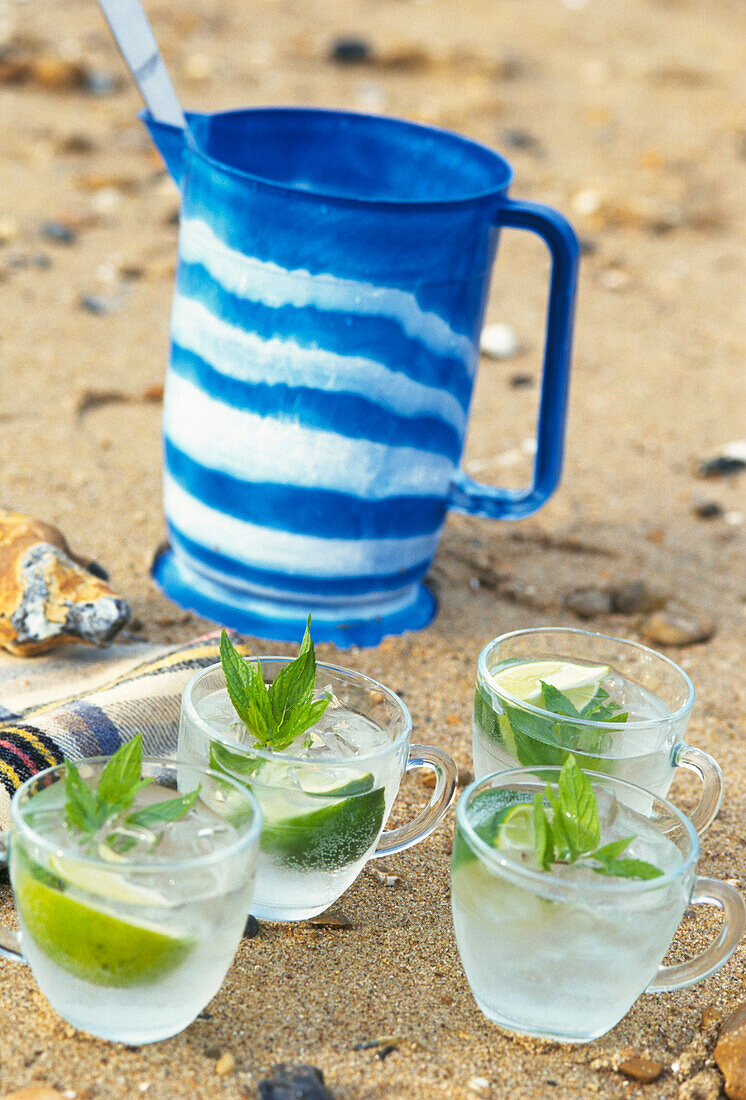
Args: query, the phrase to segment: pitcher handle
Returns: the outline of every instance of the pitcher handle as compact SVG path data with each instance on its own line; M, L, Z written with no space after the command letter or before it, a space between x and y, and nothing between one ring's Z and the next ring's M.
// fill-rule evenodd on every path
M720 931L714 942L702 952L686 962L670 966L660 966L657 975L647 988L646 992L660 992L682 989L703 980L720 968L734 952L746 928L746 906L741 896L735 888L725 883L707 877L696 877L690 904L710 904L722 910L724 917Z
M436 775L436 785L428 805L408 823L396 829L383 832L380 839L381 843L370 858L377 858L392 855L413 846L431 834L443 818L455 796L457 786L458 772L454 761L448 754L433 746L411 745L406 772L423 767L431 769Z
M453 475L448 506L455 511L496 519L518 519L534 513L550 496L558 484L562 467L579 254L579 245L574 230L560 213L542 205L505 199L495 213L495 226L530 230L542 238L550 251L552 259L541 392L537 428L537 444L532 483L524 489L517 490L488 486L475 481L460 469Z
M703 788L699 803L695 809L689 816L691 821L698 833L702 834L718 813L723 798L724 786L723 774L717 762L707 752L684 744L677 751L675 763L697 775L701 781Z
M0 955L13 961L26 963L21 948L21 939L20 934L0 927ZM8 834L0 831L0 869L6 867L8 862Z

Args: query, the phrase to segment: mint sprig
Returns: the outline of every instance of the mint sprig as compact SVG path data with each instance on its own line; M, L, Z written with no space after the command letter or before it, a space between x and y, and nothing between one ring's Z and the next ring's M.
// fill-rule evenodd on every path
M91 837L113 820L116 826L123 830L133 827L149 827L177 820L184 816L195 803L200 792L200 788L179 797L158 802L128 814L138 791L151 783L152 779L141 779L142 751L142 736L138 734L122 745L107 762L101 774L97 787L93 789L83 780L75 763L65 758L66 821L70 827ZM118 851L123 851L135 844L132 838L122 838L115 829L105 842Z
M280 751L286 749L303 733L318 721L331 701L331 696L327 693L320 699L313 699L316 677L316 662L314 645L310 635L310 614L298 656L281 669L269 687L265 685L258 657L255 665L241 656L224 629L221 634L220 655L229 697L236 712L254 738L256 747Z
M601 833L597 801L591 782L570 753L561 770L556 792L547 784L544 793L537 792L533 798L534 852L538 866L547 872L556 863L580 864L600 875L646 880L661 876L663 872L648 861L621 857L634 837L621 838L598 847ZM545 803L549 804L553 812L551 818L547 813Z

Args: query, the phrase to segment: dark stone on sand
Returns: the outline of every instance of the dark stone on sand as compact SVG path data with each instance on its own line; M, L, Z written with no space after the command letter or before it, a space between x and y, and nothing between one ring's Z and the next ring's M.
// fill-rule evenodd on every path
M255 937L259 934L260 928L259 922L254 916L250 914L247 919L243 935L244 938L251 939Z
M719 517L723 515L724 510L721 504L716 500L699 500L694 503L693 508L694 515L702 519L711 519Z
M92 294L82 294L80 300L80 304L82 308L96 316L103 316L111 312L115 307L112 302L98 295Z
M111 74L105 71L92 70L85 73L84 86L85 91L94 96L105 96L110 95L119 90L120 84L119 80Z
M77 234L71 227L56 221L46 221L41 227L41 235L47 239L56 243L68 245L75 243L77 240Z
M350 36L338 38L333 42L329 50L328 56L330 60L338 64L363 64L369 62L373 56L373 49L368 41L362 38Z
M709 477L728 476L746 469L746 460L736 455L720 455L701 462L698 469L700 476L705 477Z
M258 1089L259 1100L333 1100L332 1095L325 1086L322 1072L317 1067L308 1065L293 1065L284 1063L273 1066L270 1071L271 1076L259 1082Z
M651 590L642 579L620 583L611 590L612 607L615 612L623 614L633 614L643 612L651 612L660 608L665 604L665 597Z
M532 375L528 374L518 373L511 376L510 381L510 387L516 389L533 387L534 383L534 379Z
M540 141L535 136L525 129L515 128L507 128L502 133L502 140L506 146L515 149L524 150L539 156L542 150Z
M612 608L612 600L610 592L600 588L586 587L570 592L564 599L565 606L581 618L590 618L611 613Z

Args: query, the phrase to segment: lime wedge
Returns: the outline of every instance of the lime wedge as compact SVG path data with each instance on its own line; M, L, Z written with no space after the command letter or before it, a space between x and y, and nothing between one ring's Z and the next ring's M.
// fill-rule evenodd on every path
M332 761L328 770L261 760L229 750L214 740L210 747L210 766L243 782L251 789L259 801L264 817L260 848L286 865L308 870L337 870L362 858L377 838L384 820L385 808L384 788L375 786L374 776L369 773L348 777L349 768L335 769Z
M541 681L559 689L579 711L595 696L601 683L610 674L610 667L580 665L561 660L543 660L512 664L492 674L492 681L498 688L506 691L523 702L541 705Z
M534 843L534 817L533 805L529 803L523 803L512 807L508 810L499 825L493 844L498 850L507 853L533 851Z
M166 900L156 891L130 882L124 877L113 872L102 871L99 867L73 858L54 855L49 856L49 867L53 874L68 884L102 897L107 901L150 906L167 906Z
M125 920L95 906L83 903L66 892L66 884L35 864L24 861L14 879L14 893L25 934L55 963L78 978L99 986L125 987L149 984L172 972L183 962L195 946L195 941L188 937L172 935L145 921Z

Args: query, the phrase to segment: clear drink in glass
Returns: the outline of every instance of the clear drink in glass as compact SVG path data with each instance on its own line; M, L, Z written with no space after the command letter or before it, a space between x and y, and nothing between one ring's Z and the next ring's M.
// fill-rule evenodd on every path
M48 1001L69 1023L102 1038L138 1045L170 1037L185 1028L218 992L241 939L252 892L262 814L250 793L231 780L197 767L148 759L142 761L141 777L151 781L136 794L131 812L199 788L199 799L183 818L160 826L130 828L116 849L110 846L111 824L94 834L82 833L65 822L65 765L53 768L30 779L17 793L12 804L12 834L9 869L21 931L22 951ZM80 776L95 789L106 760L80 761Z

